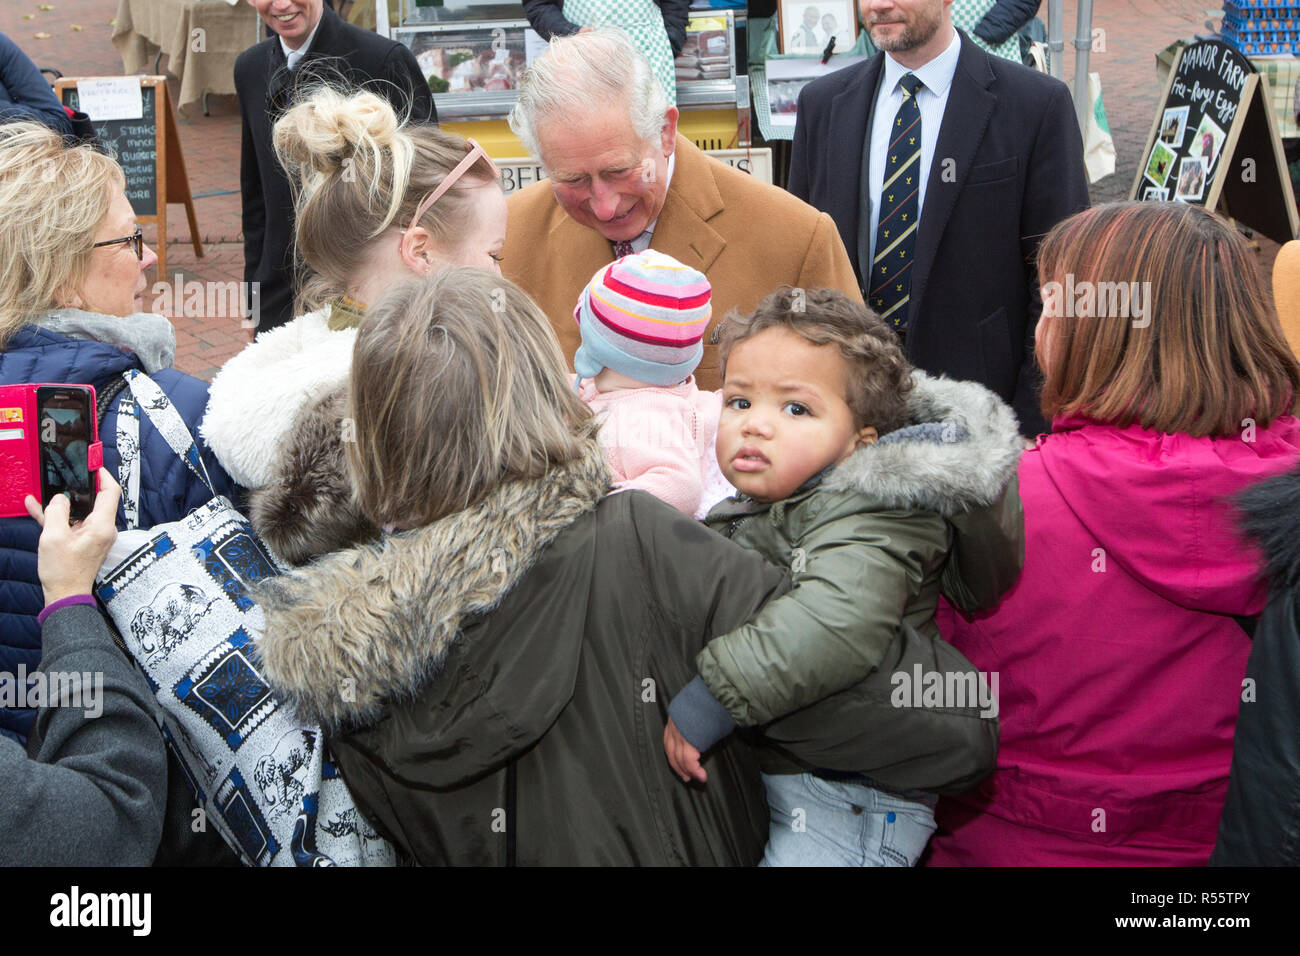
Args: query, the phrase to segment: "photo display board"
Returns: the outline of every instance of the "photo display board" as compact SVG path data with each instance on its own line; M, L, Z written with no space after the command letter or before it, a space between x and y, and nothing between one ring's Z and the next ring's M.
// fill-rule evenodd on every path
M1199 204L1245 223L1280 242L1295 238L1298 224L1294 198L1275 119L1268 106L1267 83L1245 56L1231 46L1213 39L1185 46L1174 63L1129 198L1147 201L1176 201Z

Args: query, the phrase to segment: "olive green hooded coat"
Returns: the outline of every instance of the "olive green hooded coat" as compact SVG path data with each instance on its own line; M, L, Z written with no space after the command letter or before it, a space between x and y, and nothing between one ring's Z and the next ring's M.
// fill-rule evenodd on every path
M669 710L688 741L704 750L734 726L761 726L767 744L761 762L766 773L820 770L863 773L891 789L963 790L993 770L997 743L996 701L966 681L944 680L965 695L937 706L916 708L911 690L916 662L928 673L973 673L973 666L941 638L934 619L940 592L967 612L991 605L1015 582L1023 563L1023 519L1015 479L1023 444L1012 409L979 384L935 378L916 371L908 402L909 424L854 452L845 462L816 476L788 499L766 505L741 496L718 504L706 518L708 525L792 572L793 590L764 607L752 621L711 641L696 659L699 673L712 698L700 698L698 680ZM717 721L723 707L731 719Z
M761 857L767 834L767 810L754 752L735 738L712 755L708 786L686 786L670 770L662 746L667 701L694 675L693 659L709 637L736 628L788 583L784 572L641 491L607 495L611 483L598 445L593 439L587 458L556 467L542 479L505 484L474 506L419 529L336 551L267 584L257 595L268 619L260 647L265 677L290 706L324 727L335 760L361 810L406 857L424 865L753 865ZM283 544L287 527L263 526L273 550Z

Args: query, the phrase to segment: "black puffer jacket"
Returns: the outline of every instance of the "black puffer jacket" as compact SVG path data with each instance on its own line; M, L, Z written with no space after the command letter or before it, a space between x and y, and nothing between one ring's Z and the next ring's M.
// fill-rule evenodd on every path
M1257 484L1239 497L1245 531L1258 541L1266 556L1271 587L1269 603L1256 624L1235 734L1228 793L1210 866L1300 866L1300 474L1299 470Z

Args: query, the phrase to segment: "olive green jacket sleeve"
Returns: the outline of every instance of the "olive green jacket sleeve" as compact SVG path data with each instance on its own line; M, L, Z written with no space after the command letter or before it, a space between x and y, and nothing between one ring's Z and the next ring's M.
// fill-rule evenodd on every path
M1024 564L1024 514L1018 490L1018 476L1013 475L999 499L987 507L974 509L949 518L954 531L953 543L941 580L941 590L944 597L962 612L971 613L993 607L1018 579Z
M879 665L911 601L918 595L927 576L936 570L947 552L949 529L943 517L929 511L840 512L834 505L848 505L838 494L791 544L803 552L794 558L794 586L789 593L767 604L750 622L710 642L695 661L711 693L741 726L764 724L858 683Z

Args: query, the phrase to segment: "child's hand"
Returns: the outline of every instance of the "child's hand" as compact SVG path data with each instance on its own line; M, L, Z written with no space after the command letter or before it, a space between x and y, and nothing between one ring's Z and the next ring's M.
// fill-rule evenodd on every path
M707 781L707 773L700 764L701 753L683 737L670 717L665 728L664 737L664 748L671 767L687 784L693 779L702 783Z

